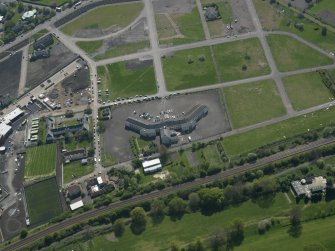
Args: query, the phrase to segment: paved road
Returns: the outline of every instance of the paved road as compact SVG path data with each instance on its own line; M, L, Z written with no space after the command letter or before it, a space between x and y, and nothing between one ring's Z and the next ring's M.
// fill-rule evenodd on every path
M211 182L239 174L265 165L277 161L302 153L308 152L321 146L327 145L335 142L335 138L329 138L320 140L313 143L282 152L259 160L255 163L251 164L247 164L230 169L219 173L215 175L197 179L193 181L175 186L169 187L159 191L154 191L148 194L140 195L124 201L118 201L106 207L91 210L73 217L62 222L51 226L33 234L29 235L24 239L14 243L4 248L3 251L12 251L17 250L42 238L55 232L59 231L75 224L81 223L109 212L116 209L136 204L140 202L146 201L165 196L171 193L210 183Z
M210 38L210 34L207 23L205 18L204 13L201 2L200 0L196 0L197 7L200 15L201 21L205 35L206 40L209 40Z

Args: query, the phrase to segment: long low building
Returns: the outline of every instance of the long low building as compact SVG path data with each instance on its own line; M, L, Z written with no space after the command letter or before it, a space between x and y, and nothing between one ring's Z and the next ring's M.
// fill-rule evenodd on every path
M12 123L20 117L24 115L24 111L19 108L16 108L16 109L2 117L1 120L3 122L8 125L12 124Z
M142 164L143 170L145 174L152 173L158 171L162 169L162 165L159 158L158 158L151 160L142 162Z
M156 122L144 121L134 118L128 117L125 123L125 128L140 134L140 136L146 139L154 138L160 134L162 143L167 142L171 142L176 143L174 139L170 141L165 139L171 135L175 136L174 131L178 131L182 133L190 133L195 129L197 124L199 120L205 117L208 113L208 107L204 105L196 105L187 113L181 118L169 119ZM165 130L160 129L169 129L170 131L169 133ZM162 137L164 138L162 141Z
M0 121L0 145L1 145L5 142L6 138L10 135L12 131L12 127L4 123L1 123Z

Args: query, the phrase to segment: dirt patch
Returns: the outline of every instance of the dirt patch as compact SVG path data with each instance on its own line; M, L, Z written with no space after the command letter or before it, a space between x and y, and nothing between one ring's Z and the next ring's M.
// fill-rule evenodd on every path
M77 58L78 56L71 52L66 46L59 42L56 43L52 48L50 52L50 57L48 58L38 60L28 63L27 82L26 87L31 88L35 87L62 69Z
M106 240L113 242L118 242L119 241L117 237L116 237L114 232L110 232L112 233L107 234L104 236Z
M164 180L168 177L170 173L168 173L170 172L166 170L164 171L163 171L153 175L154 178L158 178Z
M235 20L236 18L237 22L232 24L234 29L229 31L233 32L237 32L239 34L246 33L255 30L252 20L251 16L249 12L247 4L245 0L232 0L230 1L231 5L233 14L233 19Z
M286 0L284 1L288 4L290 3L292 7L293 7L301 11L302 11L308 8L310 6L308 5L313 5L318 0L313 0L309 3L306 2L306 0L293 0L295 1L290 0Z
M318 14L318 17L324 22L329 24L333 26L335 26L335 13L332 11L328 10L324 10L322 11Z
M140 69L144 67L151 66L153 64L152 60L143 60L136 59L132 60L126 61L125 66L127 70L135 70Z
M191 166L198 166L200 163L198 158L196 154L196 152L187 152L187 158Z
M22 55L22 51L16 53L7 59L0 62L0 74L1 78L0 83L0 95L4 95L2 96L8 95L13 98L16 98L18 94L18 91L20 79L21 65Z
M91 38L104 36L109 34L114 33L122 29L122 28L116 25L113 26L107 29L83 29L76 32L73 36L79 38Z
M175 14L182 13L190 13L192 10L194 6L194 1L192 0L156 0L158 1L153 1L153 8L155 13L177 13Z
M103 40L103 44L101 48L99 48L96 52L92 54L92 57L98 57L104 55L106 52L114 49L117 50L119 46L124 46L128 44L132 44L142 42L147 40L149 45L149 39L147 29L146 19L142 18L135 24L127 30L116 36L113 36L107 39Z

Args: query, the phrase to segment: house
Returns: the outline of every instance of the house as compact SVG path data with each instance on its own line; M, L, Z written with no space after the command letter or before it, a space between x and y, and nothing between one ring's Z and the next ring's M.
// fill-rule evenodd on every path
M48 50L35 50L32 54L30 58L30 61L36 61L36 60L50 57L50 54Z
M29 20L33 18L35 18L37 11L38 10L34 9L33 10L25 12L24 14L23 12L22 19L23 20Z
M300 181L295 181L291 182L291 186L294 193L296 197L302 197L306 196L309 198L315 193L324 193L326 190L327 183L326 179L321 176L316 176L318 177L309 177Z
M162 165L159 158L158 158L151 160L142 162L142 166L145 174L156 172L162 169Z
M79 185L71 185L73 186L69 186L67 190L67 197L71 200L73 200L81 196L81 189Z
M34 50L44 50L49 46L53 44L54 40L53 41L53 36L50 34L47 35L37 40L33 45Z
M111 190L114 189L114 184L108 180L108 176L106 175L102 175L95 178L90 179L86 181L86 187L88 192L92 198L93 198L105 193L106 192Z

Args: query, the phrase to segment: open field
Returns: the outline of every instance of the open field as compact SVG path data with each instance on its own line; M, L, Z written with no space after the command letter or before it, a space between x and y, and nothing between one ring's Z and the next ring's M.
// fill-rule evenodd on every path
M259 40L256 38L252 38L254 39L250 39L227 43L225 43L213 46L214 53L215 57L221 77L221 81L230 81L239 79L248 78L261 75L265 75L270 73L270 67L269 67ZM244 65L247 68L243 68Z
M63 5L65 3L69 1L65 0L36 0L38 1L34 0L27 0L24 2L30 2L34 4L48 5L49 6L54 3L56 3L57 6Z
M334 63L334 61L311 48L288 36L276 35L268 35L267 38L272 53L277 64L278 69L283 72L319 66L326 65Z
M216 75L209 47L200 47L200 48L185 50L176 52L171 55L163 57L163 68L165 76L167 87L169 91L184 89L206 85L214 84L218 81Z
M49 176L53 175L55 173L56 157L56 144L49 144L35 147L27 148L26 157L24 177L27 180L32 179Z
M297 13L290 9L285 5L270 4L269 1L257 0L253 0L259 17L263 27L266 30L280 30L290 32L296 34L304 39L313 43L328 51L335 51L335 37L334 33L328 30L328 36L322 36L321 32L322 28L321 26L300 15L299 18ZM302 24L303 29L299 30L293 26L297 23Z
M271 230L267 233L263 235L260 235L254 231L247 234L242 244L233 250L240 251L248 251L252 250L263 251L269 250L274 251L288 250L303 251L332 251L335 245L335 240L332 235L332 231L335 226L335 217L326 217L328 218L307 222L302 223L302 234L298 238L294 238L288 235L289 227L279 227Z
M106 6L96 8L86 13L70 23L66 25L61 29L65 34L70 35L75 35L79 33L83 30L102 30L110 28L117 29L121 29L125 27L131 23L140 13L143 8L143 3L132 3L130 4L125 4Z
M81 177L86 175L90 173L94 170L93 165L92 163L87 164L85 165L81 165L81 161L76 161L71 163L63 165L63 181L65 184L71 182L73 179Z
M21 65L22 55L22 51L15 53L14 55L7 59L0 62L0 74L1 78L0 83L0 95L8 95L15 100L16 96L17 98L20 79Z
M67 246L65 250L70 250L74 248L81 251L92 250L108 250L112 249L121 250L132 250L141 251L150 250L154 251L163 250L169 250L171 242L175 241L183 246L193 241L198 237L202 239L206 239L216 227L226 227L230 222L236 218L241 218L246 225L255 224L261 219L267 218L273 216L285 215L285 213L290 207L283 193L279 193L268 202L260 200L253 201L248 201L234 207L229 207L222 211L214 214L210 216L206 216L199 213L186 214L181 220L173 221L166 216L161 223L155 225L149 220L146 230L140 235L134 235L128 226L122 237L119 238L114 241L110 241L107 235L96 237L89 241L76 246ZM251 226L255 229L257 226ZM193 227L195 226L202 226L200 227Z
M55 177L48 179L25 187L25 193L29 215L30 220L32 225L41 224L47 222L54 217L62 213L63 212L60 199L60 195Z
M283 79L284 84L288 95L295 110L301 110L321 104L329 102L333 97L332 95L322 81L320 76L318 72L314 72L310 73L303 74L290 76Z
M90 54L94 52L98 49L103 45L103 40L99 40L95 41L80 41L76 43L77 46L86 52Z
M227 104L233 128L239 128L274 118L285 114L286 112L275 84L273 80L268 80L259 82L229 87L223 89L223 93Z
M101 83L99 86L99 90L102 90L102 96L103 100L109 99L113 100L119 97L128 97L138 95L154 94L156 91L156 85L154 69L151 60L145 61L141 61L136 60L132 61L116 63L98 67L98 75L101 79ZM109 91L111 96L106 95L107 88Z
M308 129L311 130L325 127L327 125L334 124L335 120L335 108L330 108L328 109L322 110L286 120L278 123L255 129L250 131L235 135L225 138L223 142L226 153L231 156L250 151L261 146L277 141L281 140L285 137L288 138L308 131Z
M322 20L322 21L335 27L335 2L331 0L321 0L323 1L318 1L318 3L314 4L312 8L309 9L308 13L312 13L314 17L315 16Z
M202 40L205 38L204 32L202 26L199 12L194 1L188 0L182 0L176 1L172 0L164 0L160 1L154 1L153 4L155 15L158 35L160 44L172 44L174 45L188 43L197 41Z

